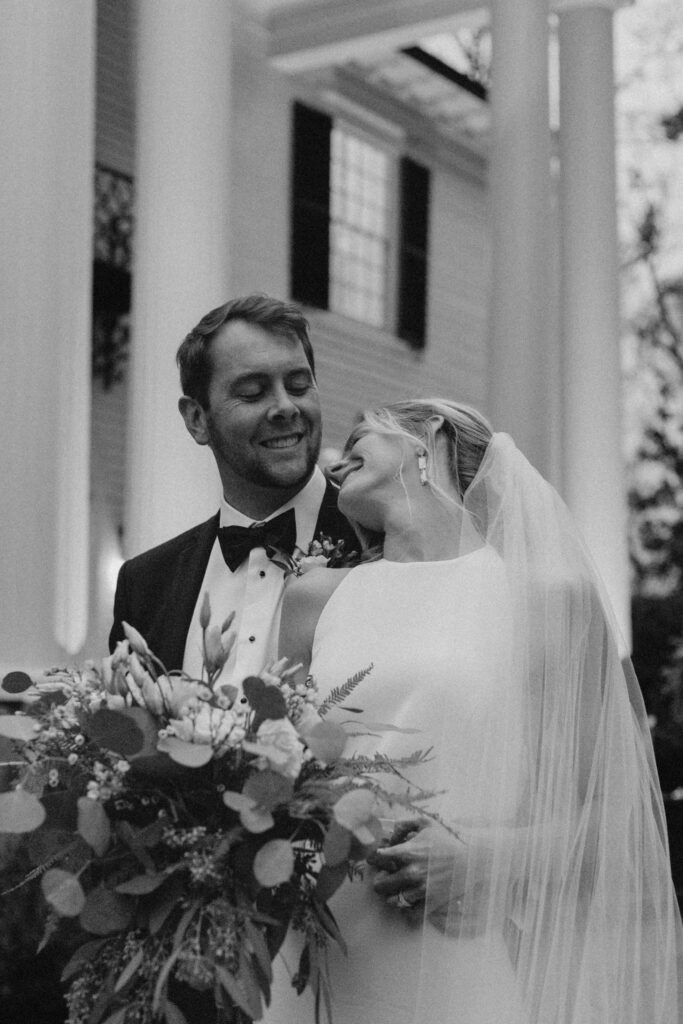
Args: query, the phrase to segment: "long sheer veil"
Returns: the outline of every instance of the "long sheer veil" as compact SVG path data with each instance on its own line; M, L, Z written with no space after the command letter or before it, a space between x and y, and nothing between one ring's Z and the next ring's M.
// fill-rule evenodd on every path
M427 904L425 928L439 928L444 935L437 952L423 958L417 1020L429 1020L429 1006L448 1005L452 988L452 1022L459 1021L458 980L448 966L452 943L477 942L481 992L485 992L502 941L516 981L506 1013L513 1024L674 1024L681 1019L681 924L670 874L665 818L643 704L633 670L620 658L617 627L597 573L566 508L554 489L537 473L507 435L495 434L480 468L464 497L465 516L502 561L500 603L508 608L509 628L489 637L497 650L501 697L477 741L468 783L471 807L480 809L467 818L449 813L448 722L435 742L442 793L440 813L460 834L467 857L466 869L453 876L446 914Z

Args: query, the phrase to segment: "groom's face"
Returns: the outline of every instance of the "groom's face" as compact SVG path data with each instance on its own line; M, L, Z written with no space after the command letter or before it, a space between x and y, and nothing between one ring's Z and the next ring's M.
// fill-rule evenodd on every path
M206 417L207 439L216 459L227 499L241 495L251 486L274 491L282 504L300 490L312 474L320 450L321 426L319 396L314 377L299 340L273 334L258 326L235 319L216 332L211 344L212 373Z

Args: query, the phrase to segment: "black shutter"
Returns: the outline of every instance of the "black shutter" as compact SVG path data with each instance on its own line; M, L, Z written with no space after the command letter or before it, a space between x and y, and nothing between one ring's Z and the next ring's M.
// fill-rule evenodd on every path
M430 184L430 173L427 168L404 156L400 165L400 212L398 320L398 335L415 348L423 348L426 341L427 286L428 262L428 231Z
M330 117L297 102L294 106L293 137L293 179L291 238L291 296L302 303L324 309L328 308L329 288L330 221L330 144L332 121Z

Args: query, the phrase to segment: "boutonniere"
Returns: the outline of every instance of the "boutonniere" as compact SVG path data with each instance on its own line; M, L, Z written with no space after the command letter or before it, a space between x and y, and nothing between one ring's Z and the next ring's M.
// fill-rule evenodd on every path
M296 547L291 555L279 549L267 553L272 561L284 570L285 577L292 575L301 576L311 569L320 567L335 568L347 568L359 563L359 553L354 550L347 553L345 541L341 539L335 540L328 536L321 533L317 539L313 539L306 550Z

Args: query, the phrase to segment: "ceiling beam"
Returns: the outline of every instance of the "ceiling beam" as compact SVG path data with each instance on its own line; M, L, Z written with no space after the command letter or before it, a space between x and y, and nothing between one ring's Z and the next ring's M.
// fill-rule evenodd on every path
M279 69L288 72L308 71L342 61L358 58L379 49L391 50L412 45L425 36L470 24L478 25L488 19L487 8L478 0L397 0L325 0L307 0L302 3L281 4L272 9L264 23L269 37L267 50L270 61Z

